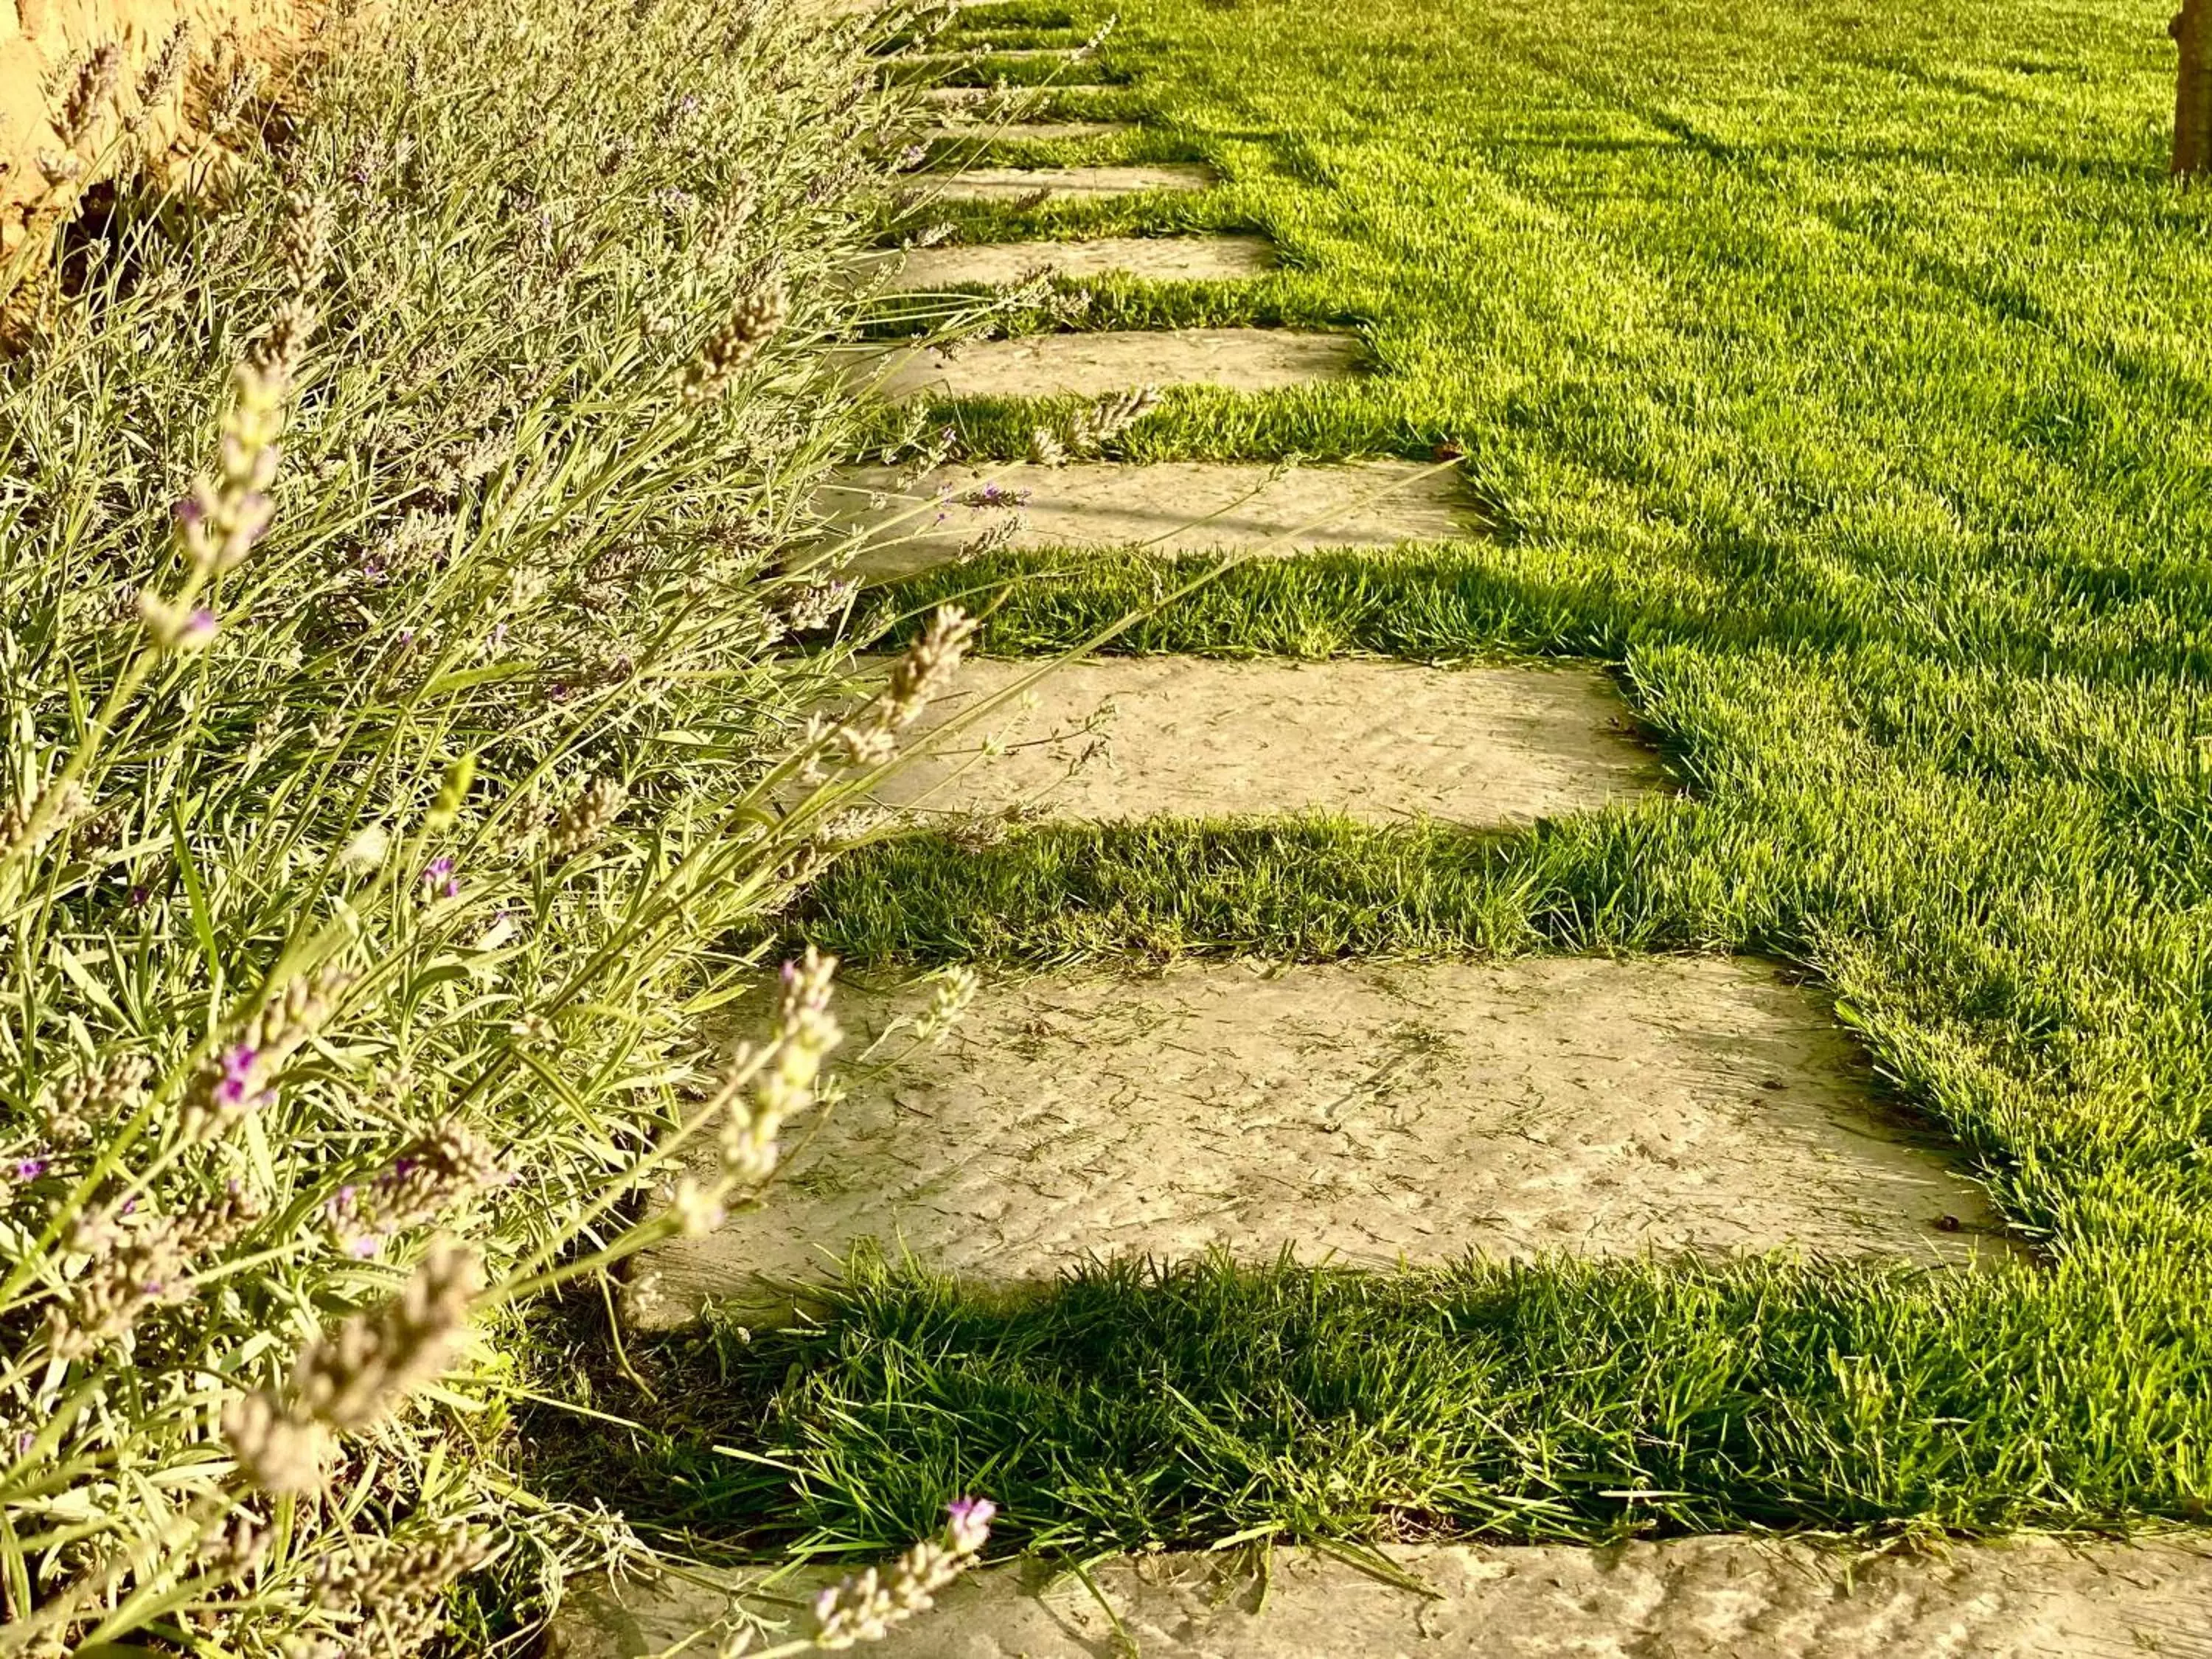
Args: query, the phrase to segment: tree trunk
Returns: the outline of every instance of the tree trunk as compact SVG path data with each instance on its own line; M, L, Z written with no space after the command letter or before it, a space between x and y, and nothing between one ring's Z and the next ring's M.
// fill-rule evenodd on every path
M2177 178L2191 179L2212 175L2212 0L2182 0L2180 13L2172 19L2168 30L2179 47L2172 172Z

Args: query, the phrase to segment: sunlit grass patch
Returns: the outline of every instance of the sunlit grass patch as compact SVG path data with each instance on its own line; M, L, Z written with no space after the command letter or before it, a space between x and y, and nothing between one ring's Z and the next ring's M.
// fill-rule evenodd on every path
M926 1524L951 1494L984 1486L999 1495L1008 1537L1046 1554L1265 1540L1449 1536L1601 1542L1627 1536L1796 1527L1876 1533L1908 1520L1922 1535L2033 1528L2066 1529L2201 1515L2201 1502L2167 1455L2189 1422L2195 1358L2155 1318L2085 1347L2073 1335L2111 1305L2092 1271L1945 1275L1798 1262L1482 1264L1387 1275L1203 1260L1084 1268L1039 1295L965 1292L922 1272L856 1262L852 1289L820 1329L763 1334L720 1324L651 1343L635 1356L659 1398L650 1432L577 1434L549 1422L544 1453L565 1480L615 1492L641 1527L697 1545L878 1551ZM2151 1279L2142 1307L2179 1313L2188 1292L2179 1273ZM639 1403L624 1382L605 1377L599 1402L617 1413Z

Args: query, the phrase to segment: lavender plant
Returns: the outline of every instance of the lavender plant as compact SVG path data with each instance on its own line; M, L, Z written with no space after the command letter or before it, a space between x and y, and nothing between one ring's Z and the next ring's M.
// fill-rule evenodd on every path
M702 1033L757 981L770 914L957 662L969 624L941 615L858 714L811 720L843 665L775 649L819 580L776 575L816 476L853 434L809 353L854 234L872 112L855 35L757 0L609 8L581 0L457 0L332 35L290 81L283 118L257 132L244 96L210 112L242 168L222 211L137 198L45 296L1 378L0 928L9 1018L0 1024L0 1655L112 1644L247 1656L413 1653L435 1636L447 1586L479 1567L543 1591L623 1542L605 1519L520 1498L502 1468L498 1425L530 1296L596 1274L672 1230L704 1226L765 1179L838 1041L827 960L791 963L764 1042L726 1057ZM990 1515L971 1504L915 1571L824 1607L821 1646L874 1633L975 1558ZM112 101L127 77L107 59L86 70L84 98ZM139 99L166 98L185 67L164 60Z

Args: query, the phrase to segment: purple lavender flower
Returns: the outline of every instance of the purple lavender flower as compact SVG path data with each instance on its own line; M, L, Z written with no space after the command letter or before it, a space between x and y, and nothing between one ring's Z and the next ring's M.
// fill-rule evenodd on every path
M979 1552L988 1540L991 1522L998 1512L998 1507L991 1499L977 1497L962 1497L947 1506L948 1533L956 1549L965 1555Z
M225 1105L235 1106L248 1103L258 1055L258 1051L250 1046L240 1043L224 1058L222 1076L214 1089L215 1098Z
M31 1158L18 1161L14 1167L15 1178L21 1181L32 1181L44 1174L48 1166L48 1160L39 1158Z

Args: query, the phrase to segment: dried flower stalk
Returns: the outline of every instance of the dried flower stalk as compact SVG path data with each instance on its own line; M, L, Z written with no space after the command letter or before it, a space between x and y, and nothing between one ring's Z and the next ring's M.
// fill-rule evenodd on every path
M948 1506L946 1529L941 1540L916 1542L887 1572L871 1568L820 1594L815 1609L818 1629L812 1645L823 1650L843 1650L864 1642L883 1639L894 1626L933 1607L935 1597L975 1565L988 1540L996 1505L984 1498L963 1498Z
M222 1419L225 1438L247 1478L266 1492L311 1493L321 1491L337 1437L370 1428L390 1414L412 1389L446 1370L483 1285L481 1264L474 1250L447 1239L433 1245L399 1296L378 1309L354 1316L301 1352L289 1382L281 1393L264 1390L234 1400Z
M769 285L740 301L721 329L711 337L685 374L683 388L684 402L696 404L718 397L769 339L782 327L788 315L787 296L781 285Z

